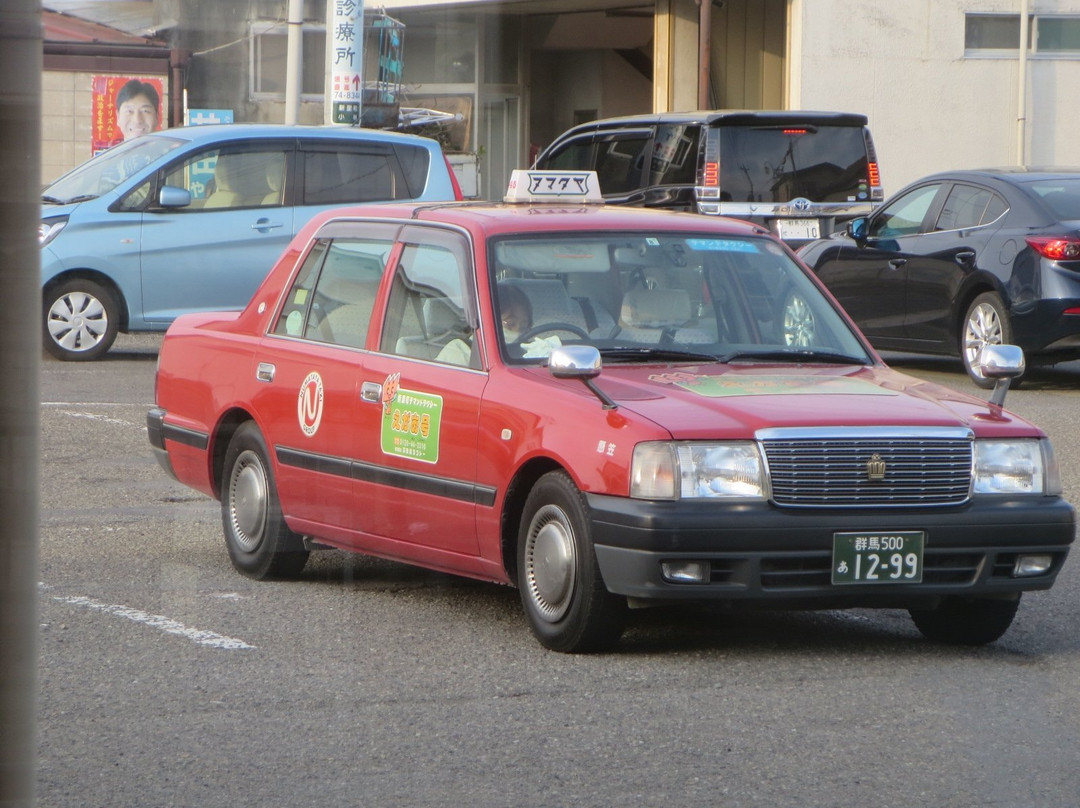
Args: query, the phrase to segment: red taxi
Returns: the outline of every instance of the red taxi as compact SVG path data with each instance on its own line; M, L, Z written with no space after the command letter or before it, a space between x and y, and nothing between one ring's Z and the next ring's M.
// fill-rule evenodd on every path
M682 599L787 608L906 607L924 636L974 645L998 639L1010 625L1023 592L1052 586L1074 537L1074 510L1064 499L1051 445L1043 432L1000 406L1010 378L1023 370L1022 353L1008 345L988 348L983 363L1000 384L990 402L888 369L821 285L782 244L757 226L707 217L596 204L595 175L516 172L506 202L370 205L320 215L297 236L243 312L181 316L168 331L161 348L148 436L161 465L179 481L221 501L226 546L236 569L254 578L297 577L313 549L334 547L518 587L531 630L545 647L564 651L596 650L618 641L628 607Z

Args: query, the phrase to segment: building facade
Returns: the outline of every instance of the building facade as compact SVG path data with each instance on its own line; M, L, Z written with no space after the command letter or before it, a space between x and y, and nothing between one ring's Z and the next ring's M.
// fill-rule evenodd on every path
M781 108L842 110L868 114L888 193L932 170L1011 164L1080 164L1080 145L1065 111L1080 84L1080 0L716 0L703 4L695 0L384 0L377 9L404 24L401 105L452 113L452 122L417 126L418 131L438 137L450 151L473 155L479 162L478 196L499 197L511 170L528 164L536 151L572 124L597 117L698 108ZM287 0L142 0L104 6L142 7L147 27L183 64L171 92L181 93L190 109L230 110L236 121L284 121ZM305 0L300 122L323 122L328 53L326 23L329 0ZM77 0L81 14L94 5L90 0ZM180 124L183 115L170 114L169 124ZM90 156L75 143L74 156ZM45 0L48 5L76 0Z

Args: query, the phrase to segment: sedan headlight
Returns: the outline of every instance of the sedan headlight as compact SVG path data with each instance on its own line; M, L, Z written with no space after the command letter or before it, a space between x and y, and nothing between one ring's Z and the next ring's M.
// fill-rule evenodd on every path
M691 499L696 498L765 499L768 494L764 464L756 444L752 442L685 443L647 442L635 446L631 474L631 497L648 499Z
M64 227L67 223L68 219L65 217L63 218L44 220L39 223L39 246L43 247L53 240Z
M1061 493L1060 475L1051 444L1047 439L1033 440L980 440L975 442L975 469L974 492L978 494L1016 494L1057 495Z

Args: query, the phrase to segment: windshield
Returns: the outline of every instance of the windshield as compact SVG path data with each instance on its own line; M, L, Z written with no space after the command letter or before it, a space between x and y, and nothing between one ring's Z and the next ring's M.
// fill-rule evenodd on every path
M96 197L110 191L165 154L182 145L185 141L161 136L144 136L122 143L99 154L58 179L43 191L43 200L55 204L62 204Z
M607 363L625 361L814 361L865 364L870 360L858 339L797 263L771 239L659 232L629 235L624 233L550 234L503 238L492 243L493 287L504 357L511 362L541 361L557 347L567 344L589 344L599 348Z
M868 200L868 160L863 128L856 126L721 126L720 131L721 177L722 201L782 203L801 197L814 202L847 202Z

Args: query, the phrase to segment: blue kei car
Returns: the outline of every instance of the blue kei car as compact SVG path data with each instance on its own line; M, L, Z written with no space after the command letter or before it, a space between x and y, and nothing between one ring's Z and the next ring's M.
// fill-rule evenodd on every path
M461 192L438 142L421 137L359 128L241 124L178 128L145 135L105 151L55 181L44 190L40 231L43 298L43 339L46 350L61 360L93 360L107 352L119 332L164 331L176 317L186 312L241 309L297 231L318 211L347 204L400 200L432 201L461 199Z

